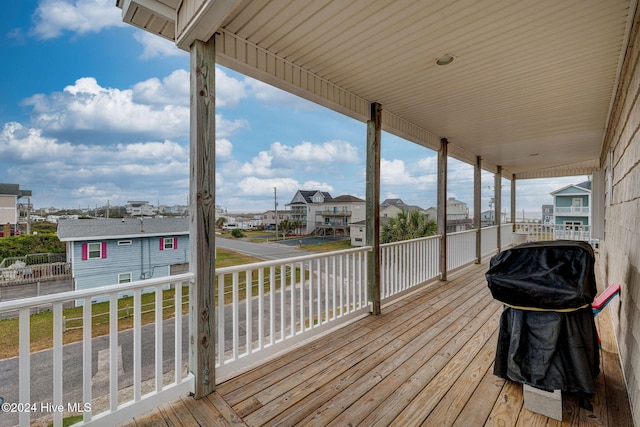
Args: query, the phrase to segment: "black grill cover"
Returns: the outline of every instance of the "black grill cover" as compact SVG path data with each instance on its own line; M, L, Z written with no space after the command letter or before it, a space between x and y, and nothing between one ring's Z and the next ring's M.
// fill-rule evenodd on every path
M505 306L501 318L494 368L495 375L545 390L551 391L556 389L590 395L595 392L594 380L599 373L598 339L591 306L578 308L591 303L596 293L593 250L587 243L570 241L524 243L492 257L489 270L486 275L489 287L495 299L516 307Z
M594 255L592 247L588 243L579 241L552 241L525 243L499 253L491 259L489 271L485 274L489 288L494 298L502 302L513 306L548 309L578 308L592 302L597 293L594 269Z

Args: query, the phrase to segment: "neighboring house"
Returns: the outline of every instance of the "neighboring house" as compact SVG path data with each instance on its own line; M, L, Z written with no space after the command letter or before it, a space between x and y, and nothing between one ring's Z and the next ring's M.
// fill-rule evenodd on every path
M134 216L152 216L157 213L157 209L150 205L148 201L128 201L125 209L127 214Z
M350 228L351 246L358 246L360 247L365 246L366 240L366 220L362 220L350 224ZM390 217L380 217L380 225L381 229L385 225L389 223Z
M187 271L189 258L189 218L126 218L116 219L63 220L58 221L57 234L60 240L66 243L66 251L67 259L71 264L74 289L78 290L166 276Z
M20 217L18 206L20 198L25 197L31 198L32 194L31 190L20 190L19 184L8 184L0 183L0 230L4 236L5 232L4 227L8 225L11 234L16 234L18 231L18 224Z
M575 185L569 185L550 193L554 197L553 212L554 219L552 224L559 225L563 225L571 229L577 230L582 228L591 224L591 205L590 201L591 193L591 181L586 181Z
M394 205L389 205L385 206L381 205L380 210L380 217L383 218L393 218L395 217L403 211L401 208Z
M552 205L542 205L542 223L546 225L549 225L553 224L554 216L554 206Z
M451 233L455 232L464 231L473 228L473 222L469 215L469 209L466 203L458 200L453 197L449 197L447 200L447 216L446 220L447 228L447 232ZM429 220L437 221L437 207L429 207L425 212ZM492 218L493 214L488 211L481 213L483 224L486 222L486 216L490 215Z
M292 221L299 221L302 225L300 230L301 234L312 234L316 229L316 223L322 221L322 216L318 214L323 208L323 204L332 200L330 193L317 190L307 191L309 190L298 190L290 202L286 206L289 210L289 219Z
M382 213L384 210L387 214L386 216L390 218L395 217L389 214L389 213L402 211L406 213L409 213L416 210L422 212L423 210L422 208L416 205L409 205L405 203L400 199L385 199L380 205L381 217L383 217ZM391 209L393 207L394 207L400 210Z
M259 222L262 225L268 230L276 230L276 210L270 210L263 213ZM284 219L291 220L291 211L277 211L277 224L279 225Z
M349 195L342 195L324 202L321 211L319 211L319 218L315 225L316 234L321 235L330 235L335 236L340 235L345 236L349 236L349 223L363 221L366 219L366 204L365 200Z

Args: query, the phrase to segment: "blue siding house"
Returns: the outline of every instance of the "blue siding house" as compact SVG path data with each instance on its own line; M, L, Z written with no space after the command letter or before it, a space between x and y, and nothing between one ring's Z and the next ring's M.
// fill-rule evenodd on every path
M189 218L126 218L117 219L61 220L58 224L57 234L60 240L66 243L67 258L71 263L74 288L78 290L166 276L188 270L189 250Z
M586 181L579 184L564 187L551 193L554 198L554 202L553 211L555 219L554 223L557 225L563 225L571 229L577 229L591 224L591 199L591 181Z

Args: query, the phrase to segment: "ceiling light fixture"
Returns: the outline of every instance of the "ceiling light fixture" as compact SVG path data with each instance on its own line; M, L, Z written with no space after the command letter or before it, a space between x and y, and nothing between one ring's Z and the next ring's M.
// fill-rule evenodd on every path
M456 56L449 54L447 54L436 58L435 63L437 65L447 65L452 63L456 58Z

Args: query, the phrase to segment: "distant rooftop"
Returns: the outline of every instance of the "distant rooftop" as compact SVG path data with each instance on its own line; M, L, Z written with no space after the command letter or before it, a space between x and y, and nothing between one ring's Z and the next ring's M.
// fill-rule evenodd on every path
M20 190L19 184L14 184L0 183L0 195L13 195L19 198L24 196L28 197L32 196L32 190Z

